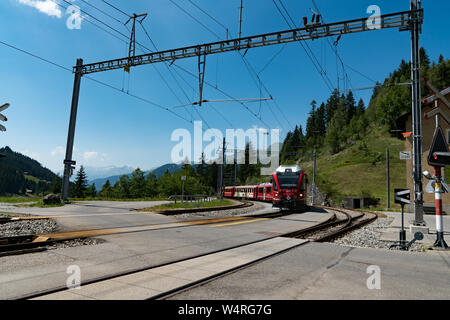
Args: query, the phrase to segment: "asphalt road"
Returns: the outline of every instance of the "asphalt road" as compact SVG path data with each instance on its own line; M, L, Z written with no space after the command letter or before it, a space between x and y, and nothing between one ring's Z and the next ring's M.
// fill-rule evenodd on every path
M64 287L69 276L66 272L69 266L75 265L81 268L81 282L88 280L169 262L272 237L282 233L294 231L317 223L330 217L331 213L317 212L308 212L276 218L240 221L210 225L193 226L180 223L180 227L112 235L100 237L106 242L96 245L61 248L19 256L0 257L0 299L15 298L52 288ZM53 208L38 213L44 215L65 215L66 217L57 219L67 228L86 226L90 228L109 226L127 226L144 223L153 224L172 222L174 218L156 214L129 214L128 209L149 206L149 203L108 203L102 202ZM272 211L270 204L264 204L258 213ZM35 215L40 210L32 210Z
M307 243L287 252L253 266L177 295L170 299L191 299L195 300L214 299L270 300L274 299L293 300L310 299L314 300L335 299L387 299L391 300L404 299L430 299L435 300L450 299L450 255L438 252L432 253L416 253L367 248L358 248L346 247L328 243ZM374 271L368 270L368 266L378 266L380 273L379 290L375 287L369 289L367 285L368 278L374 275ZM376 283L369 281L372 285Z

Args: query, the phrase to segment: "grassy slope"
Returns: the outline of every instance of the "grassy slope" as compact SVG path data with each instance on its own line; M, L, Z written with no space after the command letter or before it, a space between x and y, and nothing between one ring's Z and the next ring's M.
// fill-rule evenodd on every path
M137 211L149 211L168 210L172 209L189 208L196 208L211 207L224 206L233 205L232 201L225 199L221 199L223 200L215 200L207 202L188 202L180 203L182 202L164 204L147 208L145 208Z
M394 205L393 200L393 192L394 188L402 188L406 187L406 160L399 160L399 152L404 150L404 141L391 137L386 131L381 128L375 128L365 139L367 148L362 147L361 141L337 154L331 156L322 150L317 160L316 184L321 191L329 195L336 203L340 204L343 196L352 196L369 195L375 198L381 198L377 208L382 209L386 208L387 204L386 159L386 148L389 147L390 151L390 186L391 190L390 201L391 208L399 209L399 205ZM300 162L299 164L309 175L310 182L312 182L313 162ZM376 160L375 164L371 163Z
M28 202L37 201L41 198L34 196L29 197L25 196L3 196L5 197L0 197L0 203L15 203Z
M24 174L25 179L30 180L36 183L39 183L40 179L30 175L26 175Z

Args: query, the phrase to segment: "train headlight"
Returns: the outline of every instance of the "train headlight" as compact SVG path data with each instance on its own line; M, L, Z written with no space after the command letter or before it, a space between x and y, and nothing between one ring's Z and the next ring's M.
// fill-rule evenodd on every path
M303 193L299 193L299 197L298 195L299 198L303 198Z

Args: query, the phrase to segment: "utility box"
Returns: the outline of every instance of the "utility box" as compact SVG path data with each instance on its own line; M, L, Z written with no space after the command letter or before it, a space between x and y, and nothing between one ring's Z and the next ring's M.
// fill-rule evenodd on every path
M352 209L358 209L366 207L368 207L370 204L371 203L370 198L364 197L346 197L342 199L342 206L343 208Z

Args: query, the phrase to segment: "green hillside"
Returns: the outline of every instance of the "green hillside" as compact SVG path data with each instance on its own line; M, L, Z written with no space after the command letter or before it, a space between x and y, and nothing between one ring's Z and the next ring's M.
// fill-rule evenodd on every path
M390 176L390 204L391 208L395 208L393 201L393 189L406 187L406 160L400 160L399 156L399 152L404 150L404 141L393 137L389 134L386 128L373 128L369 134L352 146L334 155L327 154L324 150L319 150L318 153L316 167L316 184L320 191L326 194L338 205L341 203L342 197L349 196L364 196L372 198L377 203L376 207L383 209L387 207L387 179L386 148L389 148ZM298 165L308 173L310 182L312 182L313 168L313 161L299 161Z
M390 207L399 208L393 202L393 188L404 188L406 184L406 160L399 160L399 152L404 150L404 141L396 137L390 130L397 130L396 123L397 118L411 110L410 87L396 84L408 82L410 78L410 63L401 60L398 68L389 74L383 83L379 83L375 86L367 108L362 100L356 101L351 91L343 93L335 89L328 99L320 104L313 99L305 129L297 125L293 131L288 132L281 147L280 164L297 164L307 172L311 184L313 173L312 152L317 149L317 161L316 184L321 192L339 206L344 196L364 196L372 199L373 207L385 209L387 205L386 147L390 149ZM450 85L450 60L440 55L437 62L432 62L423 47L420 51L422 98L430 93L423 83L423 77L428 78L438 89ZM249 184L268 181L269 177L262 177L253 171L239 182Z
M44 167L37 161L17 152L15 152L7 146L0 149L0 152L6 156L0 159L0 195L15 195L26 194L29 189L34 194L39 194L43 192L47 192L52 186L57 176L50 170Z

